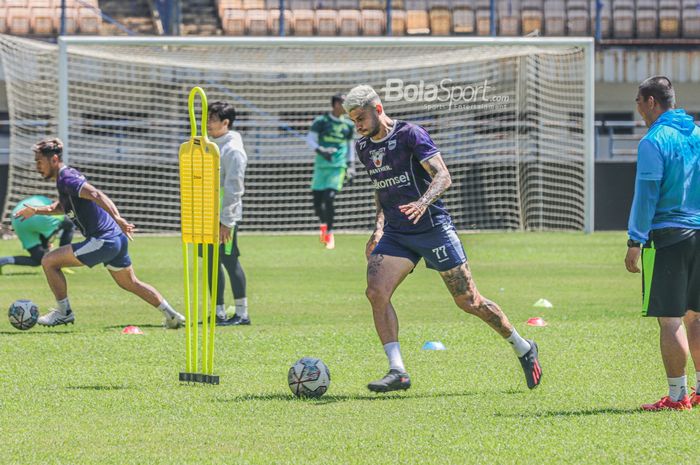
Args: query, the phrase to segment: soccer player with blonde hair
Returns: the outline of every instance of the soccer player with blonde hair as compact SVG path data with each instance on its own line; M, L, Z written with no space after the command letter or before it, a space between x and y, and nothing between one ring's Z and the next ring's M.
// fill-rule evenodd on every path
M450 217L440 197L451 184L450 173L439 151L425 129L415 124L390 118L385 112L381 100L372 87L362 84L354 88L347 94L344 106L361 137L356 143L357 157L365 168L375 189L376 213L376 226L366 246L367 266L367 283L366 294L371 304L375 326L389 362L389 372L382 378L367 384L370 391L381 392L409 389L411 381L403 363L398 338L398 318L391 301L392 294L422 258L428 267L438 271L459 308L483 320L512 346L519 359L529 388L533 389L541 383L542 371L538 358L538 345L533 341L522 338L497 304L481 295L477 289L467 262L467 258Z

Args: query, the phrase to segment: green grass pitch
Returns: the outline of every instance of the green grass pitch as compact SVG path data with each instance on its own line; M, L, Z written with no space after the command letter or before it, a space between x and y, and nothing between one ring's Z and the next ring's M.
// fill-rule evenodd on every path
M659 354L657 322L640 317L640 277L624 271L625 233L510 233L462 235L480 292L499 303L523 336L538 340L544 373L541 387L528 391L518 362L509 346L483 323L455 308L439 276L421 265L406 280L392 299L399 315L402 352L414 384L408 392L378 395L367 392L366 383L384 374L387 367L364 293L364 235L338 235L336 251L325 251L313 236L241 236L240 241L248 283L251 327L217 328L214 366L221 386L182 386L176 379L184 367L184 331L164 331L159 312L114 285L104 268L78 269L68 279L76 325L17 332L4 317L0 322L0 463L26 464L248 464L469 464L660 464L697 462L698 411L641 413L638 405L659 399L667 389ZM138 277L156 286L175 307L182 309L182 268L179 238L137 237L130 249ZM287 368L301 356L318 356L330 367L332 382L328 393L319 400L296 400L286 385ZM0 279L0 302L5 310L14 299L31 298L44 312L54 301L39 268L6 267ZM1 241L0 255L20 253L18 241ZM445 343L447 351L421 351L421 345L431 339ZM524 322L531 316L544 316L548 327L528 327ZM538 310L531 305L542 296L555 304L553 309ZM126 325L140 325L146 335L121 335ZM694 371L689 363L689 384L694 384Z

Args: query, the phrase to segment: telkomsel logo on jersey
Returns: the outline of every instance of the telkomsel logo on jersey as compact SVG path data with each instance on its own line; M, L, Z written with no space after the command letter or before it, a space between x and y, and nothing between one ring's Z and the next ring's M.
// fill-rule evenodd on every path
M410 178L408 171L406 171L402 174L389 178L381 180L373 180L373 182L375 189L379 190L391 187L408 187L411 185Z

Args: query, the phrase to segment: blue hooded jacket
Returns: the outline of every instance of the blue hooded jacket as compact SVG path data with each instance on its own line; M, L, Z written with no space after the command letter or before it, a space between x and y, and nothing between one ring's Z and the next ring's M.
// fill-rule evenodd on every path
M659 116L639 143L635 190L628 226L629 237L633 240L643 243L647 242L651 230L666 228L700 229L700 128L695 125L693 119L682 109L671 109Z

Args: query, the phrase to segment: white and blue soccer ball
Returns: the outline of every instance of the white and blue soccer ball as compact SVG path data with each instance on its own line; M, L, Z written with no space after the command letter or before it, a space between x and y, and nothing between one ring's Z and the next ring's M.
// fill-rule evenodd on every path
M293 394L298 397L307 397L316 398L321 396L328 390L330 383L330 373L328 368L323 361L317 358L308 357L304 357L293 364L288 371L288 384Z
M10 305L8 313L9 321L16 329L23 330L27 330L31 328L36 324L39 317L39 311L37 306L32 301L24 299L17 300Z

